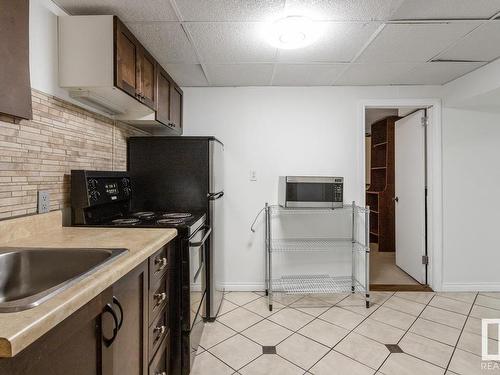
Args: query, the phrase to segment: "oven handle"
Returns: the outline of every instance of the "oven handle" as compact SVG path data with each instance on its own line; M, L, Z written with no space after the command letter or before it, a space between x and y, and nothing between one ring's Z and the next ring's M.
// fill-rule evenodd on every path
M210 226L206 225L205 224L202 228L206 229L207 230L203 238L198 242L191 242L190 240L189 245L191 247L199 247L203 245L208 237L209 237L212 231L212 229Z

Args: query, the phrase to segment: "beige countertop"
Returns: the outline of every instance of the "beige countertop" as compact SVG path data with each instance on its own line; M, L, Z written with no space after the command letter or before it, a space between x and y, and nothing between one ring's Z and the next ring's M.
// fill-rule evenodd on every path
M175 229L133 228L103 228L65 227L61 226L62 219L60 210L46 214L29 216L10 220L0 221L0 247L13 246L56 248L127 248L129 251L82 280L38 306L28 310L12 313L0 313L0 357L12 357L42 336L137 266L164 245L176 237L177 233Z

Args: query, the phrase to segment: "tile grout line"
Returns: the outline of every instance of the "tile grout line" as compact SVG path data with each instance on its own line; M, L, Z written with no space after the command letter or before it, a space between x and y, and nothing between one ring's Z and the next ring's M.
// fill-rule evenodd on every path
M480 293L477 293L471 306L468 313L466 321L465 321L461 331L455 345L445 370L445 374L449 369L449 367L453 359L459 342L464 330L468 318L469 318L476 301L479 294Z

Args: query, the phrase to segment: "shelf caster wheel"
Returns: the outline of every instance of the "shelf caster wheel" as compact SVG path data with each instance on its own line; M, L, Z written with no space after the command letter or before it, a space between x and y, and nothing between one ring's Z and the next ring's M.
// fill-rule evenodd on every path
M269 294L269 292L267 288L265 291L265 295L268 296Z
M368 301L366 301L366 308L368 309L370 306L370 302Z
M269 305L269 311L273 311L273 306L271 305Z
M355 293L355 288L353 285L351 288L351 292L354 293Z

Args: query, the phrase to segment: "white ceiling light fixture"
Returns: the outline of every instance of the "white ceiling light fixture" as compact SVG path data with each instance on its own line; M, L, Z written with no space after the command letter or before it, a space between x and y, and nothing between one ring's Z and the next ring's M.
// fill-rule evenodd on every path
M265 32L266 37L269 43L275 47L282 49L295 49L305 47L315 42L319 37L322 29L320 23L312 21L310 18L303 16L288 16L267 24Z

